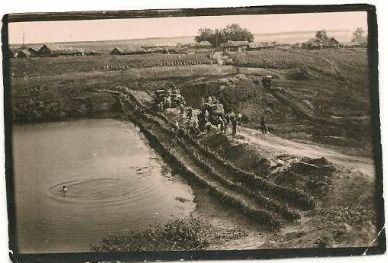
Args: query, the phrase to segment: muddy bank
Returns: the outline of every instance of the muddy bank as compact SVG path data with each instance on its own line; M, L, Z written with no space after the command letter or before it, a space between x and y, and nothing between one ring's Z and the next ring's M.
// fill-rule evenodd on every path
M243 228L248 232L247 236L228 241L228 247L239 248L313 247L341 247L354 246L362 244L366 246L371 242L375 233L375 210L373 203L374 176L361 173L357 175L353 167L345 167L333 159L335 152L327 150L321 151L323 155L330 153L328 159L312 155L308 158L302 155L278 154L278 150L261 152L252 144L250 145L242 139L232 139L219 134L203 139L200 144L208 145L200 152L207 158L218 160L228 166L228 170L232 175L235 167L255 173L266 181L283 186L287 189L299 189L314 196L318 202L316 209L302 213L299 224L286 224L277 231L272 233L265 230L259 230L249 227L250 224L243 224ZM214 217L208 220L225 226L229 223L223 221ZM311 145L307 152L315 152L319 155L315 146ZM222 245L210 244L209 248L222 248ZM278 201L282 194L278 192L273 198ZM341 161L346 156L337 154ZM359 201L363 204L364 209L360 209ZM296 149L301 149L302 145L295 145ZM256 191L261 191L261 186L257 186ZM216 155L220 155L223 159L219 159ZM218 167L217 163L209 162ZM360 200L355 203L351 200ZM257 185L252 181L251 185ZM209 218L208 214L203 218ZM345 187L352 184L352 187ZM215 156L212 152L217 152ZM228 160L232 165L228 165ZM209 172L213 173L210 168Z
M15 92L12 104L13 116L13 121L19 123L28 122L32 123L35 122L56 121L74 118L96 118L119 117L121 114L121 110L117 100L109 93L94 89L86 88L80 89L76 89L69 87L55 87L39 86L34 88L29 88L19 89Z
M255 138L243 129L238 140L220 134L205 138L200 141L234 164L263 176L270 181L296 189L301 189L312 194L317 201L317 208L302 215L301 225L284 227L278 232L272 235L261 235L263 242L260 247L265 248L314 247L337 247L368 246L376 236L377 214L375 204L375 181L373 169L373 162L367 162L363 158L355 156L347 156L328 149L317 150L317 146L296 143L287 151L283 150L287 147L285 140L277 141L270 136L264 137L258 133ZM255 234L251 233L245 238L248 245ZM243 247L239 242L233 242L237 246ZM264 170L266 174L260 172Z

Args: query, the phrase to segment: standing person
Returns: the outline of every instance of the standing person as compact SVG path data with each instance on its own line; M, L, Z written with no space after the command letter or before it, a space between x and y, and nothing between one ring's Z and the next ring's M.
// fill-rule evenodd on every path
M172 97L169 96L165 97L164 102L164 103L166 110L167 108L171 108L172 104L171 106L171 98Z
M163 112L164 108L164 104L162 100L160 103L160 111Z
M242 121L242 114L240 113L237 114L237 119L238 125L241 125Z
M200 104L202 110L205 106L205 101L203 97L201 97Z
M217 127L220 133L223 133L224 132L224 128L225 126L223 120L221 116L218 116L217 121Z
M187 112L187 117L190 121L191 120L193 112L193 109L190 107L188 107Z
M198 135L199 129L199 122L197 117L193 117L191 120L191 124L193 129L196 135L197 133Z
M211 129L211 125L212 125L208 120L206 123L206 130L207 134L209 134Z
M63 196L66 197L66 192L67 194L68 189L65 184L64 186L63 184L62 190Z
M228 114L226 114L224 118L226 122L226 124L227 126L230 122L230 115Z
M228 128L229 122L230 122L229 119L228 115L226 115L223 117L224 125L224 133L226 133Z
M179 122L177 121L175 121L174 126L174 132L177 134L179 130L180 126L179 128Z
M184 115L185 110L183 105L181 102L179 105L180 114L183 115Z
M266 124L266 121L264 116L261 116L260 124L261 126L261 130L262 134L266 134L268 132Z
M234 112L232 111L230 114L230 119L233 118L235 118L236 117Z
M205 118L205 121L208 121L209 119L210 114L208 110L205 110L204 114Z
M231 119L232 127L232 136L235 137L237 132L237 122L235 118L236 117L232 117Z

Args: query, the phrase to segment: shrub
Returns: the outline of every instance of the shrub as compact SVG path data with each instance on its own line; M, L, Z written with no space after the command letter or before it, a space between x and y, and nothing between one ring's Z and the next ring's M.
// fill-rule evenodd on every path
M109 235L104 238L97 244L91 246L91 251L96 252L112 252L135 251L152 251L175 250L196 250L207 247L209 242L208 242L206 233L210 226L193 217L181 219L176 219L168 222L164 225L159 224L152 226L145 230L141 231L133 231Z

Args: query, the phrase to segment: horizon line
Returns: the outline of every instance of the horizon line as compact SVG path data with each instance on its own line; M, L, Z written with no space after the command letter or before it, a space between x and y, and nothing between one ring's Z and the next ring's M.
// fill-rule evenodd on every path
M57 41L49 42L51 41L41 42L29 42L21 43L22 42L15 43L9 43L9 45L32 44L36 45L39 44L46 44L51 43L49 44L62 43L78 43L99 42L121 41L138 40L142 40L163 39L184 38L195 38L195 34L194 36L189 36L184 36L162 37L135 38L119 39L92 40L68 41ZM303 30L299 31L285 31L270 33L251 33L254 35L268 36L275 35L295 34L308 33L313 33L318 31L316 30ZM336 30L327 30L327 32L349 32L352 30L344 29L340 29Z

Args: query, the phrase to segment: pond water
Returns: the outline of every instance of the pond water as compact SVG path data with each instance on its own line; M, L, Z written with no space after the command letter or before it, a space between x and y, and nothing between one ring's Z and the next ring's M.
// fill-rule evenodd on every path
M62 122L15 125L13 132L14 170L16 210L17 240L20 252L25 253L56 252L74 252L89 251L89 245L99 242L106 234L145 228L152 224L165 222L174 218L187 216L195 209L193 190L177 175L172 175L166 165L150 147L138 129L131 124L111 119L90 119ZM68 188L65 194L61 189L64 185Z

